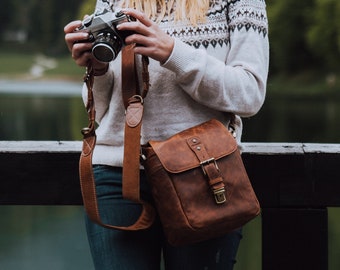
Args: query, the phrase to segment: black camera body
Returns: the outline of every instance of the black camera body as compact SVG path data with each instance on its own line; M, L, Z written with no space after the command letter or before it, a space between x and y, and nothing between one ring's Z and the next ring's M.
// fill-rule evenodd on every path
M104 62L109 62L115 59L124 45L125 45L125 38L133 33L130 31L118 31L116 27L120 24L124 22L135 21L135 18L125 14L121 11L115 12L108 11L99 15L93 14L83 20L82 25L76 30L81 31L85 31L89 33L89 42L93 42L92 53L95 58L99 61Z

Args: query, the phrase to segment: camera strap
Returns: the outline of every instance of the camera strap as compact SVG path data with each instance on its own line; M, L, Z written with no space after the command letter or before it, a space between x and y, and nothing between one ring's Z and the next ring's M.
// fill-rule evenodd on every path
M124 141L123 177L123 197L132 201L141 202L140 195L140 136L142 123L144 98L145 98L148 91L149 85L148 62L146 57L142 56L143 68L143 89L141 94L139 88L139 83L136 65L136 61L134 51L134 45L127 45L122 52L122 94L126 112L125 120ZM152 214L154 217L154 211L151 205L152 210Z
M149 87L149 74L148 70L149 60L147 56L142 56L142 77L143 85L142 92L140 92L139 80L136 66L136 62L135 55L133 51L135 44L129 45L124 47L122 51L122 92L123 102L126 110L127 106L128 108L129 99L135 95L139 95L144 99L148 93Z
M143 100L147 93L149 86L148 62L146 57L142 57L143 67L143 89L141 95L139 92L138 75L135 65L135 58L133 45L128 45L122 49L122 91L126 113L124 145L123 178L123 197L133 201L142 205L143 209L141 214L137 221L133 224L128 226L119 226L103 223L101 219L97 200L95 183L92 166L92 156L96 142L95 125L95 110L93 94L94 72L91 64L88 65L84 80L86 84L88 92L88 98L86 107L89 118L89 122L88 127L82 129L83 139L83 146L79 164L79 168L80 182L84 206L89 217L92 221L106 228L124 230L136 230L145 229L151 226L155 217L155 211L154 206L140 199L140 135L143 112Z

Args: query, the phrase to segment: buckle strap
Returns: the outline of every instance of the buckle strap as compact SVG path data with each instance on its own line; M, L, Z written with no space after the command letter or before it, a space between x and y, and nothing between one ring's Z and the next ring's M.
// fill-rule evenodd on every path
M215 159L215 158L210 156L207 151L204 145L201 141L199 137L195 136L187 139L187 143L192 151L194 152L200 163L200 165L205 176L207 177L210 188L214 196L215 202L217 204L222 204L226 202L226 193L225 186L222 175Z

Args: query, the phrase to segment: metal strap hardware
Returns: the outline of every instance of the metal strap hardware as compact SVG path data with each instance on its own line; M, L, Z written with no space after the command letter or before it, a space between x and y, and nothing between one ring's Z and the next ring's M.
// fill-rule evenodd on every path
M226 192L224 187L221 187L221 188L214 190L213 191L215 199L216 204L222 204L226 202L226 196L225 194Z
M222 186L216 188L215 184L209 183L211 184L211 188L213 193L216 204L222 204L226 202L226 191L223 182L221 182ZM220 172L220 170L215 159L216 158L211 158L204 161L200 162L200 165L205 176L207 176L207 172L204 167L204 166L214 163L215 168L218 173ZM223 180L221 179L220 179L221 181Z
M204 166L209 164L213 162L218 172L219 170L219 168L215 159L216 158L210 158L210 159L200 162L200 165L205 176L206 174L207 176L207 173L204 167Z

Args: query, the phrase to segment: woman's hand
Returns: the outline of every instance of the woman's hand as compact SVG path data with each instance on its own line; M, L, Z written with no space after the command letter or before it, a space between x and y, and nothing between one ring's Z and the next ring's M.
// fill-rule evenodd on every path
M130 44L134 43L137 45L134 49L135 53L150 57L158 61L162 64L165 63L171 54L174 46L174 39L168 35L155 23L149 19L141 12L131 9L127 9L122 12L137 19L137 21L127 22L119 24L116 28L120 31L124 31L129 30L135 33L125 38L125 44Z
M77 27L81 26L81 21L74 21L67 24L64 28L65 36L65 40L68 48L71 53L72 57L78 66L87 66L90 61L92 62L92 66L94 70L103 73L105 73L108 67L108 64L97 61L93 56L91 52L92 46L93 46L92 42L87 42L89 38L89 33L82 31L76 31Z

